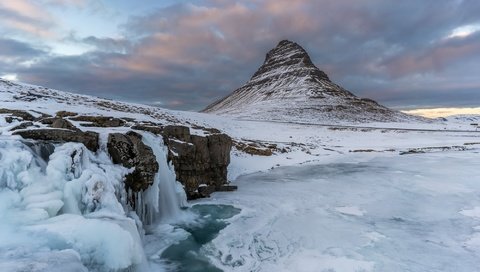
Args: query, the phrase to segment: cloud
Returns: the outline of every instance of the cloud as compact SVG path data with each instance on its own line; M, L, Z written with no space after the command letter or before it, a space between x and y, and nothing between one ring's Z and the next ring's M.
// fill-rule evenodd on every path
M459 62L472 57L478 56L480 52L480 31L475 34L468 35L464 37L454 37L434 43L423 49L415 52L413 51L394 56L393 58L385 60L383 63L386 67L391 75L396 76L403 76L418 72L423 73L432 72L441 70L455 62Z
M460 26L479 24L480 1L471 0L455 1L418 1L410 0L393 2L378 0L313 1L301 0L251 0L239 1L206 0L186 2L152 10L132 18L120 27L121 33L116 37L67 37L70 42L90 45L93 49L79 56L52 56L27 68L19 67L14 71L24 81L70 90L81 91L108 97L139 102L162 101L163 106L181 109L199 109L239 87L251 76L264 60L265 53L282 39L291 39L303 45L311 55L313 61L333 79L357 94L388 102L395 100L406 104L431 102L434 95L438 101L448 101L450 94L459 91L465 96L480 85L480 80L474 71L480 70L480 38L477 32L461 37L448 37ZM20 11L26 8L9 8L11 15L24 16ZM80 6L84 1L53 1ZM52 21L31 16L30 21L41 20L46 24Z
M40 55L45 54L45 51L43 50L32 47L29 43L22 42L17 40L4 38L0 38L0 57L24 58L29 58L36 57Z
M35 37L44 38L51 38L55 36L55 33L51 30L55 25L52 15L47 11L37 2L26 0L17 0L13 1L0 1L0 23L2 27L8 31L15 31L28 34Z

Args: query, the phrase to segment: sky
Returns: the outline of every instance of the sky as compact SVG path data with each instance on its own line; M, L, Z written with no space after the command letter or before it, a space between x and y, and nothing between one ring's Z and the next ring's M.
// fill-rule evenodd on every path
M0 77L78 93L181 110L199 110L243 85L263 62L267 52L283 39L295 41L305 48L315 64L335 82L361 97L372 98L387 106L399 109L443 107L480 107L480 0L341 0L200 0L196 1L162 0L0 0Z

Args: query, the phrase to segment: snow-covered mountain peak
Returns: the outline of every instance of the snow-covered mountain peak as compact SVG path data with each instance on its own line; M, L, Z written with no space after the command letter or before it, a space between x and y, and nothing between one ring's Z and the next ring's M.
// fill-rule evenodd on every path
M306 51L295 42L284 40L279 42L277 46L268 52L262 66L258 69L247 83L226 97L215 102L207 107L204 112L222 115L228 115L243 119L304 122L327 123L336 123L340 121L355 122L402 121L416 118L389 109L370 99L361 99L330 80L326 73L322 71L314 65Z
M316 67L311 60L308 54L301 46L294 42L287 40L281 40L275 48L269 51L266 56L264 63L252 77L251 81L257 82L273 76L277 77L281 76L285 77L289 76L298 77L306 77L312 80L323 80L330 81L327 75Z

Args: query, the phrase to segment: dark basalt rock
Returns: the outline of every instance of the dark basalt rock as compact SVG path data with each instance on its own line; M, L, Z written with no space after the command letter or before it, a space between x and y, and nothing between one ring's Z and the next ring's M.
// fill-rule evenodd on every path
M37 129L33 130L27 130L17 131L12 134L19 135L26 139L30 139L43 141L47 141L55 143L73 142L77 142L82 143L90 150L94 152L98 150L99 145L98 143L99 137L98 133L89 131L83 132L61 129Z
M132 129L145 131L158 135L162 134L163 128L158 126L140 125L135 125L131 127Z
M159 167L152 149L142 142L142 136L135 132L131 131L126 134L118 133L109 134L108 138L107 147L109 153L114 163L121 164L125 167L130 168L135 167L134 171L126 176L125 184L127 189L137 192L148 189L146 188L153 184L155 175L158 171Z
M19 130L29 128L27 127L33 126L33 123L31 122L25 122L21 123L20 125L18 125L11 129L9 130L12 131Z
M189 128L185 126L173 125L168 125L164 127L162 132L161 133L164 137L169 138L175 138L179 140L188 142L190 139L190 132Z
M230 162L230 153L232 145L232 141L230 137L224 134L215 134L206 136L190 135L188 127L179 126L169 126L168 133L164 133L164 138L169 150L168 158L173 162L177 178L185 187L188 199L192 199L209 196L214 191L219 191L227 182L227 168Z
M49 160L50 155L54 153L55 147L52 143L41 141L32 141L24 140L23 143L28 146L30 147L34 154L42 159L46 162Z
M56 116L62 118L74 116L78 115L78 114L74 112L64 111L58 111L56 114Z
M91 122L87 124L80 124L81 126L88 127L117 127L124 126L126 122L123 120L118 118L101 116L76 116L78 117L73 117L69 119L75 121Z
M79 130L79 129L75 127L72 123L65 119L61 118L56 118L52 124L51 125L52 128L71 129L69 130Z
M53 128L66 129L78 131L80 130L76 127L69 121L60 117L52 117L50 118L45 118L40 120L40 121L42 124L46 124Z
M2 108L0 108L0 114L10 114L13 116L19 117L26 121L34 121L35 119L35 117L26 111L20 110L14 110Z

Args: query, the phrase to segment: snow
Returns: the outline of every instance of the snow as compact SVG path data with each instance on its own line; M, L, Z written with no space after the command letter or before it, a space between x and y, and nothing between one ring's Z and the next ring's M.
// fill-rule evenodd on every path
M241 209L241 213L228 220L229 224L214 240L202 247L202 253L208 255L212 263L225 271L477 271L480 254L480 206L478 191L480 133L469 124L478 117L458 116L432 122L378 123L324 122L315 118L293 122L241 120L199 113L171 111L142 105L123 103L23 84L9 85L0 80L0 108L37 111L53 115L62 109L82 114L132 118L141 121L216 128L232 137L236 142L257 144L261 146L276 145L272 156L253 156L233 149L227 179L239 187L238 191L215 193L211 198L193 202L232 205ZM186 205L181 186L175 180L172 168L167 163L163 141L148 133L142 133L145 143L153 149L161 168L154 185L140 196L140 202L149 204L150 210L132 210L126 205L128 193L123 190L123 177L132 170L113 164L105 151L108 132L127 132L129 127L107 128L79 127L100 133L100 150L94 154L78 143L57 144L48 162L42 159L38 150L28 146L8 130L22 122L6 123L4 114L0 114L0 255L0 271L81 271L130 270L161 271L166 269L160 255L169 246L187 238L188 234L174 226L179 222L193 222L196 218L179 207ZM201 129L192 128L192 134L205 135ZM27 101L28 93L39 96L35 100ZM416 154L408 151L425 152Z
M476 207L473 207L475 208L468 210L464 210L460 211L460 214L470 217L477 218L475 219L480 219L480 206Z
M346 206L342 207L337 207L334 209L342 214L356 216L363 216L365 213L365 211L355 206Z
M373 155L366 153L356 156L345 156L342 161L291 167L282 167L266 172L241 176L233 183L239 186L238 191L230 193L215 193L211 199L198 201L198 203L210 203L231 204L242 209L241 214L231 219L229 225L205 248L213 263L225 271L477 271L480 252L480 236L476 228L479 224L478 218L465 216L477 216L477 209L467 209L463 207L479 206L478 193L480 186L474 177L480 176L480 163L478 150L466 152L453 152L415 154L407 156L386 153Z
M3 219L2 226L5 230L2 234L2 242L0 262L7 272L12 266L16 258L19 266L25 265L42 272L52 265L48 263L44 269L40 259L64 260L66 266L73 262L72 267L78 267L77 271L84 271L82 263L90 264L90 269L123 269L144 262L142 243L134 220L127 217L123 205L116 196L122 197L122 178L129 170L112 163L106 154L94 154L81 144L69 143L57 146L46 164L31 149L16 139L0 139L0 174L2 182L0 193L2 201L0 211ZM17 233L11 238L12 231ZM8 262L3 262L4 258L8 258ZM2 246L9 243L8 247ZM41 250L41 255L36 251Z

